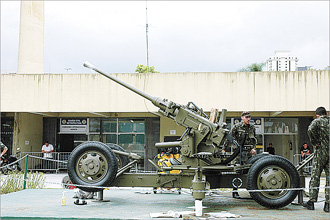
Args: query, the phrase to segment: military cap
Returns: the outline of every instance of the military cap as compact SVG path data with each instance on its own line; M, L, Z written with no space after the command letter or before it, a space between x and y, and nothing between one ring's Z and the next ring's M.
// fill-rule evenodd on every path
M250 113L247 111L243 111L245 112L242 112L241 116L250 116L251 117Z

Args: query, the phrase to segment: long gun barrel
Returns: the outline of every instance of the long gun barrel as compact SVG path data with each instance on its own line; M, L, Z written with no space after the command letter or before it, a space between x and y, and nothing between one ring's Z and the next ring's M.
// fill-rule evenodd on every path
M207 151L213 153L217 152L221 149L221 145L228 131L225 127L225 110L220 124L212 123L202 109L198 108L194 103L190 102L186 105L182 105L157 97L152 96L100 70L90 63L86 61L83 66L93 70L112 80L130 90L147 99L159 108L159 112L165 116L172 119L179 125L185 127L187 132L185 132L180 141L165 143L157 143L156 147L160 148L181 147L181 155L189 157L194 157L193 155L199 151ZM217 149L214 149L216 145Z
M120 80L115 77L108 74L100 70L92 64L90 62L86 61L83 65L85 67L93 70L114 81L132 91L149 100L155 105L163 110L167 107L169 103L167 101L160 99L162 98L152 96L130 85Z

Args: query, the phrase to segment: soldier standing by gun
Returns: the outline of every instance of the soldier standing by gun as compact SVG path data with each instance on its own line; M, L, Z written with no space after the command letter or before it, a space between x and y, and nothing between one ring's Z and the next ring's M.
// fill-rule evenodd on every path
M241 117L242 121L234 125L230 132L231 134L237 141L240 146L244 143L244 145L242 148L241 156L243 164L244 162L246 163L249 158L253 155L255 154L255 150L256 140L255 135L256 137L256 130L254 125L250 124L251 116L249 112L246 111L241 114ZM240 198L238 192L233 192L232 194L233 198ZM235 191L238 188L234 188Z
M329 117L324 107L318 107L316 110L316 116L317 118L312 121L308 128L308 135L310 139L311 143L315 150L315 154L314 158L311 178L310 182L309 187L310 200L302 205L310 210L314 210L314 202L317 202L320 182L320 177L323 170L325 171L326 177L326 186L329 187L330 178L329 175L329 131L330 133L329 126ZM326 188L325 191L325 198L324 211L329 212L329 194L330 189Z

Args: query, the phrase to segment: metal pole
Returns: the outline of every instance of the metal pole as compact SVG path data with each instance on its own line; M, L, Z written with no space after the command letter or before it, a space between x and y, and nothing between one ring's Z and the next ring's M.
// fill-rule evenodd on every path
M148 16L147 11L147 0L146 2L146 41L147 57L147 73L149 73L149 53L148 38L148 18L147 14Z
M92 201L93 202L110 202L110 200L104 200L103 197L103 188L102 190L97 192L97 199Z
M23 189L26 189L26 182L27 176L28 162L28 156L30 155L26 155L25 167L24 176L24 182Z
M303 204L303 192L304 191L300 190L298 192L298 204Z
M103 190L102 190L98 192L97 193L97 200L98 200L102 201L103 199Z

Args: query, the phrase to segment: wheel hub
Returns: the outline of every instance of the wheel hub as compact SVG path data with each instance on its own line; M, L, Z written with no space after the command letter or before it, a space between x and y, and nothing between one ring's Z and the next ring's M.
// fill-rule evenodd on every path
M100 168L100 164L96 158L94 158L90 155L88 155L87 158L82 161L82 167L85 173L89 174L87 175L92 175L97 173L98 172Z
M282 181L280 176L277 174L273 174L266 176L266 179L265 184L266 188L271 189L280 189L282 186L283 181Z
M275 166L271 166L263 169L260 173L258 179L258 188L261 189L283 189L287 188L290 184L290 180L286 171L279 167ZM282 190L280 191L268 191L262 192L266 197L271 198L278 198L284 195L287 191L286 190Z
M98 182L98 181L102 180L107 173L109 168L108 167L105 156L101 153L96 151L88 151L90 152L86 152L79 157L78 162L76 168L78 176L83 180L90 183Z

